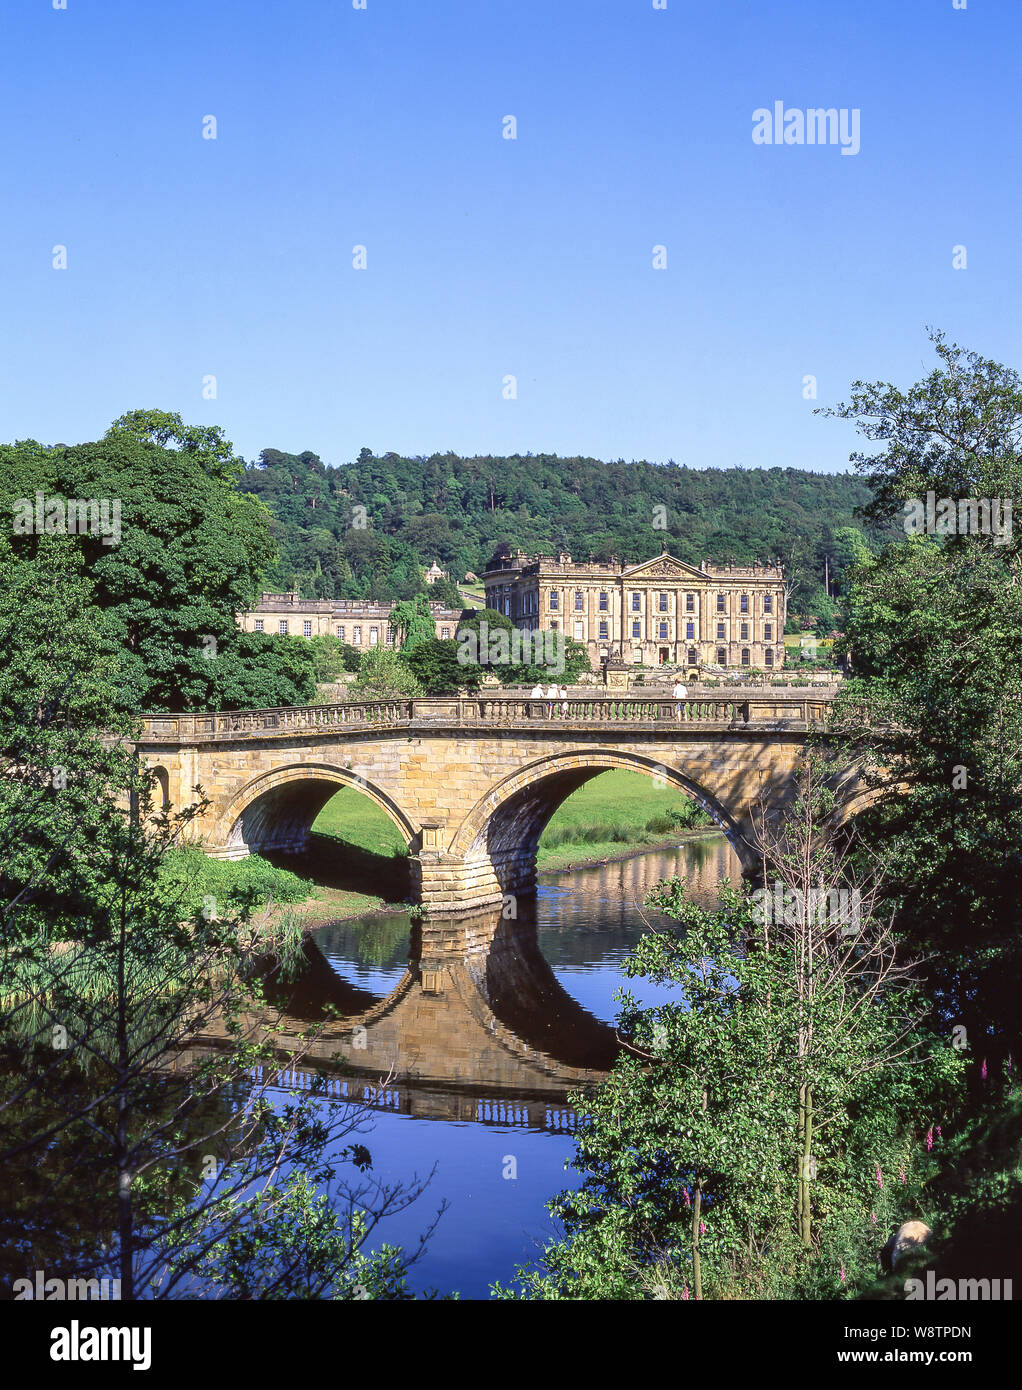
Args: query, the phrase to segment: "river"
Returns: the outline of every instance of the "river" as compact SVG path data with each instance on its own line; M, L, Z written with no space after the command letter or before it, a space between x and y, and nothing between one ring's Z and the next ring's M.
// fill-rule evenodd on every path
M367 1092L375 1102L362 1142L372 1151L374 1177L395 1184L434 1172L426 1192L405 1211L385 1219L373 1240L412 1249L443 1201L447 1208L409 1278L411 1288L485 1299L493 1281L511 1282L516 1264L532 1262L557 1229L544 1204L558 1191L582 1180L564 1165L573 1153L573 1113L566 1097L577 1086L598 1081L615 1057L615 992L626 982L620 968L645 928L642 901L655 882L674 876L685 877L696 900L711 905L720 879L741 877L737 859L724 837L712 837L542 879L534 901L525 902L516 921L496 913L416 927L405 914L382 914L323 925L313 933L318 951L316 977L306 985L310 1005L295 1012L306 1019L315 1015L317 1001L327 997L344 1017L346 1081L334 1084L359 1097L388 1075L386 1088ZM664 996L654 988L629 980L629 988L645 1003ZM338 1050L337 1032L318 1054L325 1058Z

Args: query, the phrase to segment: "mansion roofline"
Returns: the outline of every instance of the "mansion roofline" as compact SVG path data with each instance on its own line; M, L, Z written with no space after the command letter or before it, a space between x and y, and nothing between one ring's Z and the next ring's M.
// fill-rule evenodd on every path
M598 561L593 558L583 561L574 561L570 553L562 552L556 557L544 554L529 555L520 549L506 556L495 556L488 565L483 577L503 575L512 572L526 577L539 574L562 575L567 578L587 576L606 578L626 578L647 571L659 561L668 561L675 575L691 574L693 578L714 579L749 579L778 582L784 578L781 564L755 561L748 565L725 564L714 565L704 558L697 567L672 557L664 546L661 554L642 561L626 563L613 556L610 561Z

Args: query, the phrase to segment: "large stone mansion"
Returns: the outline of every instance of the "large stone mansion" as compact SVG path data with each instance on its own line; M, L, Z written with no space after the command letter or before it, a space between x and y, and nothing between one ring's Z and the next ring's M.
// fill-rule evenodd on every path
M380 644L394 646L394 630L389 620L394 603L354 599L304 600L294 593L263 593L257 605L247 612L238 615L239 624L246 631L311 638L320 635L332 635L361 651ZM450 610L438 603L429 603L437 638L454 638L462 610Z
M671 557L667 552L637 564L573 562L570 555L528 557L521 551L494 558L483 577L487 607L509 616L520 629L558 629L586 644L593 666L607 660L636 664L683 666L696 678L701 667L776 669L784 665L785 600L781 567L766 565L712 567L705 561L697 568Z

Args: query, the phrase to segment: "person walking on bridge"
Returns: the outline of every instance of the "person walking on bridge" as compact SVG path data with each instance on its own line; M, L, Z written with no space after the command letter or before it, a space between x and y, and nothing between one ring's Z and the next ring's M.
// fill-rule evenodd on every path
M675 705L676 719L683 720L685 716L685 709L684 702L687 697L687 687L681 682L680 674L674 685L672 693L675 700Z
M556 683L551 683L547 690L547 718L550 719L554 718L555 704L559 693Z

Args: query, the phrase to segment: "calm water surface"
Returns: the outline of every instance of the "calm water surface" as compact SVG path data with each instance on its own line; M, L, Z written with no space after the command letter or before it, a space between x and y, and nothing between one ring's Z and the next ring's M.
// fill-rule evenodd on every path
M448 1206L427 1249L411 1271L411 1286L484 1299L493 1280L511 1281L516 1264L531 1262L557 1229L544 1204L560 1189L580 1183L581 1176L563 1166L574 1150L571 1132L574 1116L565 1098L577 1085L596 1080L614 1061L615 992L625 983L643 1002L654 1003L666 993L623 978L620 966L645 929L642 902L654 883L674 875L685 878L695 899L711 905L722 877L740 878L738 860L723 837L712 836L679 847L543 879L534 903L520 904L519 921L507 922L494 913L417 929L403 913L323 925L314 935L320 952L306 1017L314 1014L316 1000L329 999L344 1017L343 1029L323 1053L342 1051L354 1072L346 1072L348 1095L390 1074L382 1108L375 1108L364 1141L372 1153L375 1176L392 1184L436 1171L425 1194L407 1210L384 1221L377 1240L412 1248L442 1201Z

